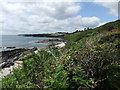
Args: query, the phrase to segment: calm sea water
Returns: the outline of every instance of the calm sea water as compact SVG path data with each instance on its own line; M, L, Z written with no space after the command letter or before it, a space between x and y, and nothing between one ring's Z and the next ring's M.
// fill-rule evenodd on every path
M5 48L5 47L9 47L24 48L30 48L35 47L42 48L46 47L49 43L35 43L35 41L38 41L48 39L52 39L54 38L40 37L28 37L13 35L4 35L0 36L0 38L3 40L0 41L0 45L3 45L1 46L0 47L0 51L8 50L10 50Z

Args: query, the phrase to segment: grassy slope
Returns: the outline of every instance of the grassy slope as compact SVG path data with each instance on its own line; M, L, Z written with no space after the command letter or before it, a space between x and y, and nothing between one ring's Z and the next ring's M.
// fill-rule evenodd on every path
M94 29L90 29L85 31L79 32L73 33L75 34L66 35L65 39L69 41L68 42L65 48L67 48L72 53L74 53L76 60L81 62L85 64L82 64L87 72L87 75L91 77L95 77L93 78L97 80L95 81L98 82L100 81L101 86L99 85L96 87L97 89L101 87L102 87L105 89L111 90L109 89L114 88L120 89L119 85L118 87L117 85L120 83L118 78L120 74L120 55L119 57L120 51L120 20L117 21L108 23L102 26L98 27ZM112 69L115 68L115 73ZM111 75L110 73L111 73L111 69L113 71ZM104 87L105 82L106 84ZM103 83L104 81L104 84L101 83ZM106 85L109 84L108 86ZM119 71L116 71L117 70ZM108 78L109 77L111 78ZM105 79L107 80L104 80Z
M118 54L120 53L119 51L120 47L120 20L117 21L108 23L102 26L98 27L94 29L91 29L84 31L74 33L65 35L64 39L68 41L65 47L61 49L52 49L49 51L45 50L41 50L40 49L39 54L34 54L27 58L23 58L24 63L24 67L23 68L19 70L15 70L13 74L9 75L3 79L3 87L6 88L11 88L9 87L18 88L36 88L34 87L41 88L77 88L75 89L84 87L98 89L103 90L101 89L107 90L111 90L116 89L116 90L120 89L119 82L120 84L120 80L118 80L120 75L120 58Z

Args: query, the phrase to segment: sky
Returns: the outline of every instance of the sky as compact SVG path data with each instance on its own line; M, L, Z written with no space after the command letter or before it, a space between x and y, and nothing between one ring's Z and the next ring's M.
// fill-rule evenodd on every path
M37 2L32 1L22 2L17 1L15 2L1 1L0 6L0 34L7 35L19 34L40 33L46 33L65 32L73 32L77 30L75 29L82 30L87 27L88 27L92 28L97 27L111 21L114 21L118 19L118 0L94 0L87 2L86 2L82 0L76 2L72 1L73 2L65 1L67 2L60 1L62 2L56 2L52 1L52 2L45 1L41 0L43 1Z

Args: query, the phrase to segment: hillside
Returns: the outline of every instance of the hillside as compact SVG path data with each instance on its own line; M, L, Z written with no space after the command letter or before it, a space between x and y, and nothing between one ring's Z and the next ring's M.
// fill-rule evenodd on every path
M4 78L3 79L3 88L55 88L65 88L70 89L68 88L92 90L119 90L120 88L119 83L120 85L120 55L119 57L120 49L120 20L116 20L118 21L111 22L96 28L92 29L88 29L84 31L75 32L70 34L67 34L62 38L67 41L66 46L62 48L53 48L49 50L39 50L39 54L31 54L29 57L23 58L23 67L14 71L13 74L9 75ZM28 53L30 52L25 52Z

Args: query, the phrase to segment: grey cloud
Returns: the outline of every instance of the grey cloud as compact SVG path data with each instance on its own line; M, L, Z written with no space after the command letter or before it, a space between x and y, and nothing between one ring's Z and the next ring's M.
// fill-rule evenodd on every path
M42 2L40 3L4 3L2 4L1 2L0 8L2 8L3 15L0 15L0 22L3 21L4 21L3 26L3 34L10 34L27 33L41 33L56 32L61 31L70 32L74 31L79 28L80 29L84 28L85 27L94 27L100 24L100 19L96 17L82 17L79 15L78 14L81 8L81 7L77 5L73 2L67 3L63 2L65 3L60 2L58 3L50 3ZM4 19L2 18L4 15Z

